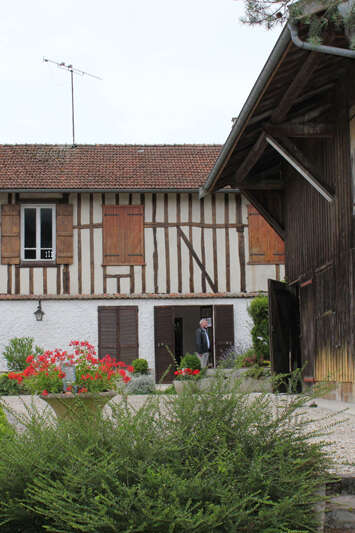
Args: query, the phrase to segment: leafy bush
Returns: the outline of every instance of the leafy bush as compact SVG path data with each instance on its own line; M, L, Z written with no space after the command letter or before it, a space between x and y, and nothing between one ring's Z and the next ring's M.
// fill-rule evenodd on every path
M28 394L28 393L21 383L19 383L15 380L9 378L8 374L3 374L1 375L0 376L0 395L19 395Z
M240 343L233 346L229 346L223 353L218 362L218 368L233 368L237 366L237 362L241 356L241 355L245 353L247 349L246 346Z
M155 392L155 383L153 377L148 375L140 374L142 375L137 375L133 377L126 387L127 394L151 394Z
M184 357L181 360L179 367L181 369L185 368L189 368L192 370L201 370L201 365L200 360L196 354L186 353Z
M258 360L269 359L270 355L269 346L269 333L268 310L268 297L260 295L260 296L254 298L248 308L248 312L253 321L254 325L251 331L253 346L255 352Z
M0 442L2 441L4 437L10 437L13 435L14 431L13 427L9 423L2 407L0 405Z
M20 337L11 339L8 346L6 346L2 356L6 359L8 369L12 371L19 372L25 369L27 365L26 358L30 355L36 356L43 353L43 349L38 346L33 347L34 338L30 337Z
M147 375L149 371L147 359L140 358L138 359L133 360L132 365L134 369L134 374L142 374Z
M2 533L37 533L43 530L59 533L151 532L244 533L297 531L314 532L318 526L313 507L320 498L318 489L328 480L326 471L329 461L323 451L324 444L307 431L306 422L295 416L295 409L304 405L304 398L291 398L277 411L271 398L261 395L253 399L234 390L226 396L223 381L218 380L205 394L195 395L188 392L165 398L162 407L157 396L152 396L141 409L135 411L128 408L124 400L120 405L112 404L112 417L83 418L78 421L53 421L48 415L32 412L25 432L3 440L0 450L0 528Z

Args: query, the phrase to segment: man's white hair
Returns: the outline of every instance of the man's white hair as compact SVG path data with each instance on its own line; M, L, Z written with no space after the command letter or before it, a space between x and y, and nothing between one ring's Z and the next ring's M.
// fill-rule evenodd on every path
M202 318L199 323L201 327L202 323L202 322L206 322L208 321L204 318Z

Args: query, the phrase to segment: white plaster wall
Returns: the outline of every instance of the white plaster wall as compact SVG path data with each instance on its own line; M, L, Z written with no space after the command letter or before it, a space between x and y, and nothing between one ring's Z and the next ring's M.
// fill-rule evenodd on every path
M6 364L2 354L6 346L11 338L27 336L33 337L36 344L46 349L67 348L70 340L87 340L98 348L98 306L122 305L126 306L131 305L138 306L139 310L138 320L139 324L139 357L147 359L150 367L154 369L154 307L168 305L178 306L201 305L234 304L235 345L246 347L251 344L250 330L251 324L247 309L250 299L234 298L227 299L217 298L209 298L207 299L186 299L182 300L166 299L153 300L143 299L126 299L119 302L115 300L71 300L67 301L55 300L42 301L42 308L45 314L42 322L36 322L33 314L37 307L37 301L0 301L0 314L1 318L0 337L0 371L6 370Z

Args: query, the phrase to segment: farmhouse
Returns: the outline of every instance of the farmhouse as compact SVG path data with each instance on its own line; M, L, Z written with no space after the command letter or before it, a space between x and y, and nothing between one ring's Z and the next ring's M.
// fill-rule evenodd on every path
M227 186L240 189L251 204L258 209L285 242L287 284L273 280L269 282L271 353L274 370L284 372L305 365L304 376L305 384L317 381L334 381L337 385L335 396L340 399L355 401L355 51L350 51L348 41L341 28L332 28L324 36L324 46L305 43L307 27L285 27L243 108L206 182L200 192L202 199L207 194Z
M35 343L47 349L65 348L71 339L88 340L97 347L101 356L108 353L128 363L138 356L146 358L158 381L172 362L166 346L179 358L188 351L195 351L194 333L201 318L207 318L213 351L210 363L214 366L228 346L248 344L250 326L247 310L248 302L256 293L267 289L267 278L283 279L284 247L282 240L235 188L217 190L204 199L199 199L199 192L222 147L215 145L136 146L132 145L2 145L0 151L1 261L0 270L0 306L1 312L0 353L12 337L33 336ZM34 313L39 306L44 314L42 321L36 321Z

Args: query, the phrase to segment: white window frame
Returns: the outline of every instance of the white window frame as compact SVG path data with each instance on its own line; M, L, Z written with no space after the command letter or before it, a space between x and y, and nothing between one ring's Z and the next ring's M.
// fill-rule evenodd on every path
M21 207L21 262L51 262L55 261L56 257L56 204L23 204ZM40 238L41 240L40 229L40 208L48 208L52 209L52 258L48 259L41 259L41 245ZM36 209L36 259L25 259L25 246L24 248L25 240L25 215L24 211L28 208L32 208Z

